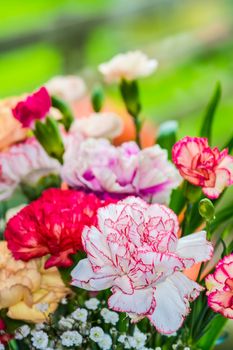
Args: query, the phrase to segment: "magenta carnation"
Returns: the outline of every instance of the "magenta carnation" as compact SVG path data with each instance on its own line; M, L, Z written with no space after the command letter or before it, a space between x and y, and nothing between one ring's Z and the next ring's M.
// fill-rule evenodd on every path
M206 235L204 231L188 235L178 240L178 218L172 210L162 205L156 204L150 205L138 198L129 197L115 204L111 204L98 210L98 227L84 228L82 235L82 242L88 258L81 260L72 272L72 285L92 291L97 291L111 288L112 294L108 301L109 307L117 311L127 312L135 321L147 316L159 332L167 334L175 332L182 324L189 311L189 302L195 299L203 288L186 277L181 271L197 263L210 259L213 249L211 245L206 239Z
M86 194L80 191L71 190L49 189L43 193L42 197L25 207L15 216L9 220L5 232L5 238L8 243L8 247L11 251L15 259L20 259L25 261L46 255L50 255L45 265L46 269L52 266L61 266L66 267L72 265L73 262L69 256L76 253L78 250L82 249L81 234L85 225L89 226L96 224L96 212L98 208L104 206L107 202L99 199L93 194Z
M40 120L44 118L49 111L49 110L51 106L51 99L45 87L43 87L31 95L26 98L26 100L19 102L13 110L12 108L12 112L15 118L21 123L23 127L28 127L32 128L36 120Z
M222 191L228 186L233 185L233 157L228 154L228 150L219 151L218 148L209 148L208 141L206 138L186 137L176 143L173 147L172 155L173 161L178 169L182 177L194 185L202 187L203 193L208 197L212 199L218 198Z
M207 276L206 281L206 285L208 290L207 294L208 298L208 305L216 312L221 313L224 317L228 318L233 319L233 254L224 257L218 264L215 269L214 273Z

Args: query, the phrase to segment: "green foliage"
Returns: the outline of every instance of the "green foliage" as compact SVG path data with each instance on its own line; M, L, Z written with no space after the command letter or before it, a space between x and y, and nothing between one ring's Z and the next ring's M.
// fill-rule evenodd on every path
M210 146L211 145L212 137L212 125L217 107L219 103L221 95L221 88L220 83L217 83L213 94L209 103L206 110L203 123L201 128L200 135L202 137L207 137L209 141Z

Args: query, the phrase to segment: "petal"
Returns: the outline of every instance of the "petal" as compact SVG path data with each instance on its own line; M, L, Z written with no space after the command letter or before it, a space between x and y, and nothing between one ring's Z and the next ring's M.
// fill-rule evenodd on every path
M213 291L215 292L210 293L208 297L208 305L216 312L217 312L221 313L224 317L228 318L233 319L233 309L232 307L233 303L233 299L232 292L217 291Z
M139 315L145 315L151 313L153 310L155 306L155 301L153 295L153 289L151 288L146 289L134 290L134 293L130 295L129 294L125 294L120 290L118 288L114 288L112 296L108 299L108 304L109 308L119 312L126 312L135 313Z
M154 325L159 332L163 334L171 334L177 331L182 325L185 318L189 312L189 300L193 300L196 296L197 297L201 288L198 284L190 280L180 272L177 272L163 282L157 285L154 294L156 305L155 312L154 310L153 314L148 316L149 319Z
M176 248L176 252L179 256L180 257L184 259L185 266L186 268L190 268L193 264L209 260L212 256L213 252L213 248L211 244L211 243L206 240L206 232L204 231L199 231L201 232L191 234L182 238L178 240L178 243Z
M72 279L72 285L81 288L88 290L93 291L103 290L111 287L113 284L114 279L117 277L114 270L109 269L106 272L107 268L103 273L98 273L94 272L90 263L87 259L82 259L72 271L71 273Z
M217 199L224 189L226 187L230 184L230 179L231 175L227 169L219 169L215 171L215 175L216 177L214 187L204 187L203 189L203 193L208 197L212 199Z
M82 240L83 246L88 256L88 258L93 267L100 267L108 265L113 265L112 259L111 256L108 245L106 241L106 236L97 229L96 227L92 226L91 228L85 227L82 233Z

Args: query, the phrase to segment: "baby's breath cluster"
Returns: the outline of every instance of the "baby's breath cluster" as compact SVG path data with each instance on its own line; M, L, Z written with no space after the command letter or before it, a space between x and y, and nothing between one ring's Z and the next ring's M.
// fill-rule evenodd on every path
M162 346L156 346L151 344L151 333L142 332L137 326L131 324L129 318L125 315L117 313L108 309L107 304L105 300L101 301L96 298L91 298L83 302L82 306L73 307L73 311L65 316L63 313L56 317L50 317L48 323L39 323L32 327L26 324L22 326L15 331L15 336L16 340L25 344L32 350L50 350L80 349L120 350L128 349L131 350L163 350ZM192 350L185 346L179 342L172 345L172 350ZM122 331L122 324L125 328L125 331ZM61 305L66 305L66 302L62 302Z

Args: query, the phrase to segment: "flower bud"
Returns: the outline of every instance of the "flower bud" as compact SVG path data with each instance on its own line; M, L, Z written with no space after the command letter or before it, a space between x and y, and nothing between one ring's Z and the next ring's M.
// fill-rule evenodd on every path
M212 221L215 217L215 208L213 204L209 199L205 198L199 202L199 212L202 217L207 221Z
M100 85L96 85L93 90L92 93L91 98L93 110L97 113L101 111L103 104L104 99L104 95L102 87Z

